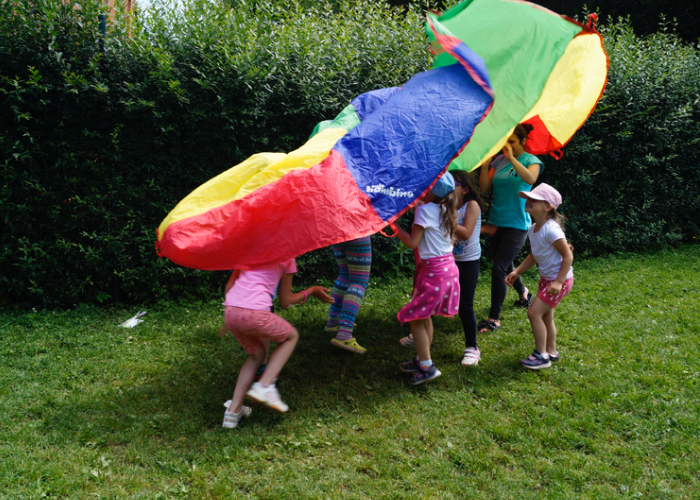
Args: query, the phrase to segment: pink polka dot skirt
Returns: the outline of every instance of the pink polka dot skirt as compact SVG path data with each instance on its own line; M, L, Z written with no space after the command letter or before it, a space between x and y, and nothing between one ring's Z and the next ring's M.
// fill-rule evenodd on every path
M398 312L397 317L401 324L420 319L426 319L434 315L438 315L450 317L458 313L460 293L459 278L459 273L452 254L421 260L412 300Z

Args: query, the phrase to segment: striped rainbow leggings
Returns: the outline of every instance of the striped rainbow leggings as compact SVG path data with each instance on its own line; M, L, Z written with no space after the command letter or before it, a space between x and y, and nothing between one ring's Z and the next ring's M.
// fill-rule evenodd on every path
M331 246L339 268L339 275L334 284L332 294L334 301L330 308L328 324L332 326L338 324L339 328L336 336L337 340L347 340L353 337L353 327L368 284L371 265L372 254L370 237L368 236Z

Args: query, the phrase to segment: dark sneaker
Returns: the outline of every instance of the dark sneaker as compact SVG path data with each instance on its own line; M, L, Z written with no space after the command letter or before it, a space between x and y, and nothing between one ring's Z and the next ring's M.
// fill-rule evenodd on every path
M401 363L399 367L403 372L410 373L418 372L420 369L419 364L419 358L417 354L412 360L402 363Z
M554 355L550 353L550 361L552 362L556 362L560 361L560 354L558 353L555 355Z
M419 371L415 372L411 380L412 385L417 386L437 378L441 376L441 372L437 369L435 365L431 365L427 371L419 367Z
M265 364L264 362L258 369L254 377L254 382L258 382L259 381L267 366L266 362Z
M261 365L258 369L254 378L254 382L259 382L262 376L266 369L267 365L266 363ZM273 384L276 384L278 381L278 377L273 378ZM282 376L283 381L284 380L288 380L288 377Z
M521 365L527 369L536 370L547 368L549 368L551 365L550 359L545 359L539 351L535 350L529 357L520 361Z

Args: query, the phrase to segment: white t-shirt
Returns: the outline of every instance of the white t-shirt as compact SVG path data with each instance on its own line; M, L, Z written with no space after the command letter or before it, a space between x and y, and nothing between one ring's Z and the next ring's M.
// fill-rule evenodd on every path
M481 256L481 248L479 239L480 235L481 221L481 215L478 216L473 232L468 240L462 240L457 238L454 243L454 248L453 252L455 261L465 262L478 260ZM458 225L464 225L464 220L469 202L464 205L457 213L458 221Z
M425 259L442 256L452 253L453 249L450 236L445 231L440 222L440 216L442 211L442 207L434 203L427 203L416 208L414 220L414 224L418 225L424 228L424 233L417 247L420 255L421 259Z
M560 253L554 248L553 243L560 239L565 239L565 235L562 229L553 219L549 219L536 233L535 228L536 224L532 224L528 230L528 237L530 241L531 251L538 265L541 276L546 279L551 281L556 279L560 270L563 259ZM573 276L573 267L571 267L566 277L567 280Z
M270 310L275 293L283 274L292 274L297 272L295 259L291 259L282 263L253 270L242 271L231 288L226 295L224 305L256 310Z

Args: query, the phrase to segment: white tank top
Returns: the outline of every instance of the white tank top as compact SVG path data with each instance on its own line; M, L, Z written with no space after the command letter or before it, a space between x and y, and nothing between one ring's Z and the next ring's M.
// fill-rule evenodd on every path
M455 261L472 261L480 259L481 253L481 248L479 239L480 235L481 221L481 215L479 215L474 229L469 239L465 240L455 239L453 252ZM458 225L463 225L468 204L467 202L457 213L458 221Z

